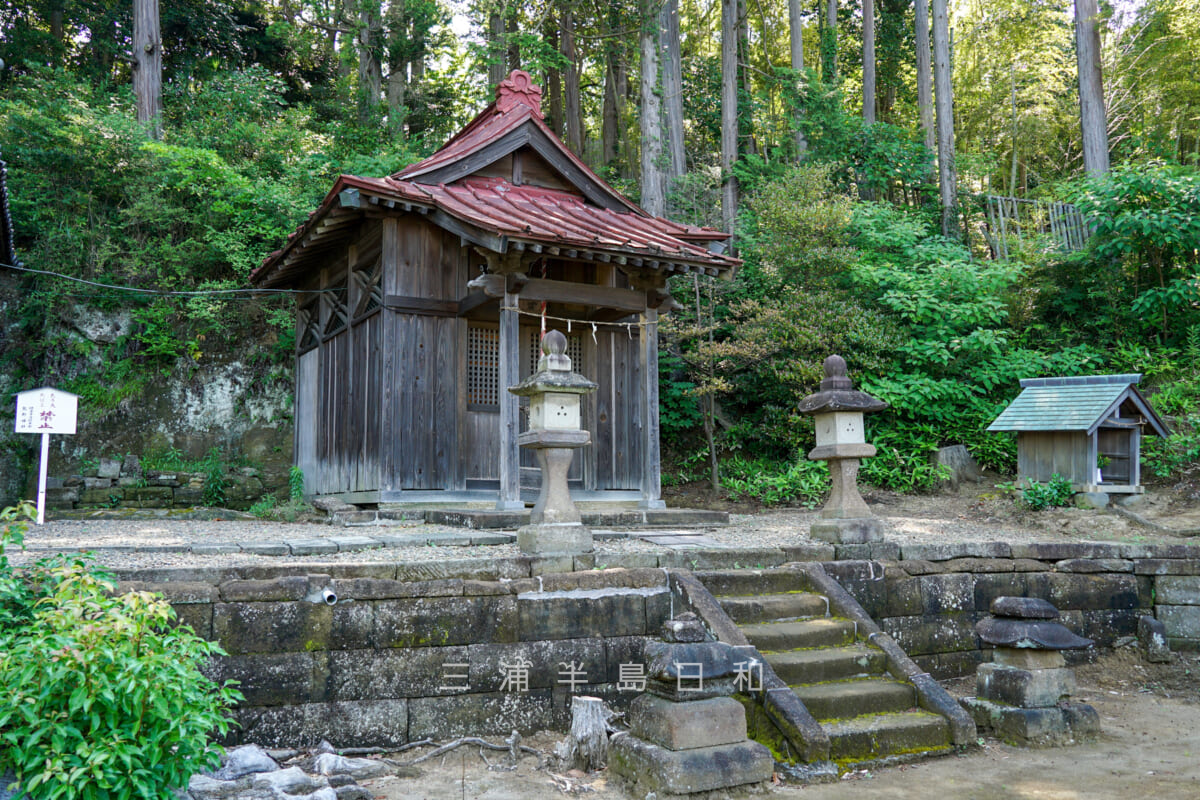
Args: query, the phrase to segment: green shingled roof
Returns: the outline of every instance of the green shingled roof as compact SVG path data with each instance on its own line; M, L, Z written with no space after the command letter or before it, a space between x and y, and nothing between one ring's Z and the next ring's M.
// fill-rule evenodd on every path
M1126 400L1133 403L1155 433L1166 436L1166 428L1136 388L1141 374L1028 379L1020 381L1024 391L989 426L988 431L1086 431L1091 433Z

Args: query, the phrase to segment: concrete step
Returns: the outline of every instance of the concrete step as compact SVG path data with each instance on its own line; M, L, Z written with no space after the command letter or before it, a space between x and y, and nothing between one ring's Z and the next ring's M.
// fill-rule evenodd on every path
M784 569L736 569L734 570L703 570L695 572L695 577L715 596L744 596L803 591L810 589L805 573Z
M725 596L717 598L723 608L733 621L739 625L750 624L779 620L826 616L828 607L825 598L814 594L796 592L798 593L739 596Z
M808 685L792 686L793 690L813 716L819 720L842 720L872 714L896 713L912 709L916 702L916 693L911 685L886 678L869 678Z
M819 683L847 679L860 676L881 675L886 668L886 658L881 650L861 644L842 647L833 647L765 654L765 659L783 681L790 685Z
M843 764L886 758L890 756L904 756L950 750L952 746L949 723L942 717L919 709L904 712L863 716L822 725L829 736L831 745L830 758L836 762Z
M750 642L761 651L779 651L832 646L836 647L851 644L855 641L855 626L852 621L839 618L822 617L812 619L783 622L770 622L739 626Z

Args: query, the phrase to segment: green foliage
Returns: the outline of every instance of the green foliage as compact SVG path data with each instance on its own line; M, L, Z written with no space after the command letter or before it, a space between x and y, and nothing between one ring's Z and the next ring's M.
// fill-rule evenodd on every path
M1152 164L1114 168L1108 175L1081 182L1070 194L1094 232L1090 260L1094 274L1083 283L1090 294L1106 296L1112 323L1127 323L1144 335L1156 335L1161 343L1179 343L1191 327L1200 323L1200 219L1200 174L1193 169Z
M703 422L700 407L694 392L696 384L685 377L683 360L679 356L667 351L661 351L659 361L659 406L660 428L663 436L669 439L674 438L699 426Z
M861 480L872 485L900 492L929 492L950 477L948 467L933 464L930 458L940 445L938 430L931 425L925 424L892 425L872 435L869 440L877 447L876 456L862 461L859 474Z
M209 734L228 732L227 709L242 698L230 684L219 686L203 675L199 668L221 649L178 623L169 604L159 596L141 591L115 597L116 579L84 559L52 558L18 574L8 564L3 550L21 540L12 523L22 512L7 508L0 516L7 525L0 537L0 607L7 616L0 628L0 678L6 689L0 704L0 771L15 772L19 794L32 798L129 799L174 797L174 789L185 787L191 775L219 763L220 750L208 742Z
M219 448L212 447L200 464L204 473L203 500L206 505L218 507L224 505L226 501L226 490L229 486L229 480L227 474L228 466Z
M1176 428L1168 438L1147 437L1142 440L1142 460L1145 467L1153 476L1161 480L1171 478L1182 479L1194 471L1200 463L1200 415L1194 415L1179 421Z
M305 477L302 470L299 466L293 465L289 468L288 483L290 500L299 500L303 498Z
M1054 507L1062 507L1068 504L1073 493L1071 482L1058 473L1054 473L1049 482L1043 483L1032 481L1022 490L1022 500L1030 510L1039 511Z
M785 504L814 508L829 489L829 477L827 465L823 462L810 461L802 456L792 461L782 463L766 459L747 459L740 456L735 456L723 463L723 484L732 499L752 499L768 506Z

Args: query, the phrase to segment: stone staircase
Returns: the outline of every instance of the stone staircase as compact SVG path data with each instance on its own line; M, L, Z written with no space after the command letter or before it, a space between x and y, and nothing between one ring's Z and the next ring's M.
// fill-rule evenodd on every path
M886 653L859 634L859 626L854 620L832 616L827 598L812 592L795 590L795 578L759 574L739 578L727 573L708 586L716 600L752 646L758 649L778 677L791 689L829 737L829 758L844 771L859 765L953 752L951 728L946 718L919 708L915 686L888 674Z

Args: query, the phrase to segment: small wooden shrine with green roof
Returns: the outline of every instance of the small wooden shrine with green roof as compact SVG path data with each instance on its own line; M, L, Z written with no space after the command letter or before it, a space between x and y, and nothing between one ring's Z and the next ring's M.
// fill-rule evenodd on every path
M1138 493L1144 491L1140 481L1140 443L1144 435L1168 436L1167 428L1138 389L1141 374L1112 375L1021 379L1022 393L989 425L988 431L1013 431L1017 433L1018 451L1018 478L1047 483L1056 474L1066 477L1077 492Z

